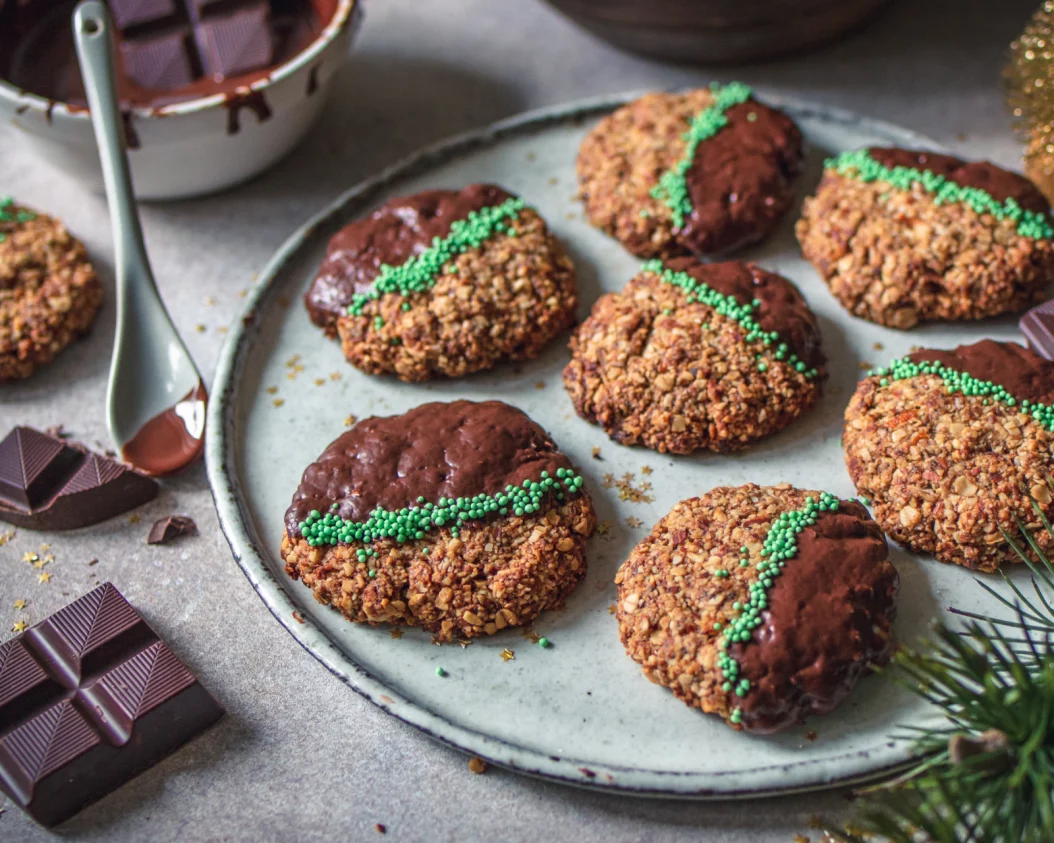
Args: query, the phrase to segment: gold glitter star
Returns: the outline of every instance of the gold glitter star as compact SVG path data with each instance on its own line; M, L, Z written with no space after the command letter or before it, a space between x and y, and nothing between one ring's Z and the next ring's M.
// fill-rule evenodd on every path
M602 520L597 526L596 531L598 535L603 535L609 531L612 526L612 522L609 520Z
M612 615L616 613L617 609L617 604L613 603L608 606L608 612Z
M278 392L278 387L273 385L267 387L266 390L267 393L273 395Z
M297 365L301 358L300 354L293 354L285 363L286 368L291 368Z
M14 538L16 534L14 530L0 532L0 546L6 545L8 543Z
M279 407L283 406L285 402L284 399L277 398L272 401L274 407Z
M38 582L43 584L47 584L51 579L52 575L47 572L43 572L38 575Z
M505 648L500 655L504 663L514 659L515 657L514 653L511 649Z
M472 641L469 639L462 639L458 641L459 645L464 649L471 645Z
M33 563L39 559L38 553L26 551L23 556L23 562Z
M41 569L47 564L51 561L53 561L53 557L49 558L45 557L43 558L39 558L32 563L33 567L37 569Z
M200 323L195 326L195 330L199 333L205 333L207 329L205 325Z
M225 326L221 326L216 329L218 333L223 334L229 333L228 332L229 328Z
M238 292L239 297L244 298L248 296L249 290L247 289L243 289Z
M25 622L21 620L14 623L12 629L14 632L21 633L26 629L27 625Z
M403 636L403 630L398 628L390 630L390 639L401 639Z
M40 544L39 551L41 553L47 553L50 549L50 544L46 543Z
M316 378L314 382L316 386L320 387L325 385L327 381L326 380L325 378Z
M14 602L14 608L18 610L23 610L26 605L26 601L23 599L19 599Z
M544 381L539 381L534 384L536 389L544 389L546 385Z
M652 475L653 469L649 465L645 465L641 467L641 473L645 475Z
M330 373L329 378L333 381L338 381L342 379L342 375L339 371L335 371Z
M129 524L137 524L140 522L140 518L138 514L133 513L129 519Z
M631 516L626 518L626 522L628 526L635 529L643 526L643 521L635 517Z
M532 629L531 629L524 632L523 637L531 643L536 644L541 640L542 636Z
M353 426L357 422L357 417L353 415L348 415L344 420L344 426L349 427Z
M216 299L211 296L207 296L204 300L204 306L214 306L216 303Z

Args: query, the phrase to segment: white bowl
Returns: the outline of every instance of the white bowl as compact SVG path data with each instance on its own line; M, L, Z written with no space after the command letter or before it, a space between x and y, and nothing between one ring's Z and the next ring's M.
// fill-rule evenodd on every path
M174 199L215 192L244 181L276 163L305 135L324 105L334 75L346 59L351 40L361 18L359 0L338 0L337 11L321 35L307 48L266 76L232 95L219 94L155 108L133 108L127 116L130 164L137 197L144 199ZM41 158L100 192L103 188L96 145L87 109L45 99L0 80L0 117L9 118Z

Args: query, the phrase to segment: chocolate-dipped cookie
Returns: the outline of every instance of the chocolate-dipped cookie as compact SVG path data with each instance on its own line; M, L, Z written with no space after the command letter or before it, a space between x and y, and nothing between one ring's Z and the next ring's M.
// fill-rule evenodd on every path
M82 243L70 235L61 222L44 214L36 213L7 199L0 199L0 382L27 377L88 331L95 319L103 298L103 290Z
M542 429L518 409L497 401L424 404L400 416L364 419L334 441L306 471L286 515L281 550L288 574L311 588L319 601L331 605L352 622L391 623L423 627L442 641L474 637L530 622L540 611L560 605L586 573L585 544L597 524L591 500L568 460Z
M814 265L841 303L854 315L894 328L909 328L921 322L941 320L973 320L1023 310L1039 301L1054 277L1054 236L1046 198L1028 179L986 162L967 162L947 155L894 148L871 148L848 152L826 162L824 175L815 195L806 200L796 231L804 256Z
M618 293L606 294L596 302L588 319L575 331L571 341L572 359L563 372L564 384L580 417L599 425L617 442L648 447L663 453L687 454L702 448L722 453L740 449L785 427L816 403L826 374L817 320L796 287L789 280L751 264L735 262L704 264L689 256L665 262L652 261Z
M393 374L406 382L460 376L487 369L504 360L523 360L537 357L550 340L573 324L577 295L574 266L542 218L521 199L494 185L474 184L459 191L433 190L390 200L366 218L349 224L331 239L327 256L304 301L311 319L331 335L338 335L350 363L370 374Z
M619 240L627 250L641 257L669 257L688 254L719 254L766 238L793 203L792 181L800 170L803 153L802 133L787 115L755 100L749 87L738 83L675 93L653 93L635 100L599 122L580 145L577 162L580 195L591 223Z
M859 503L840 500L824 492L798 490L786 484L767 488L751 484L738 487L722 487L677 504L634 549L617 574L617 616L622 643L650 680L670 688L684 703L723 717L733 728L765 733L787 728L810 714L829 714L872 665L886 663L893 649L891 629L899 581L882 532Z
M934 554L938 560L988 572L1019 559L1002 535L1004 530L1025 547L1016 519L1028 525L1036 541L1048 552L1054 544L1033 509L1033 500L1048 519L1054 519L1054 363L1019 345L985 340L950 351L922 349L870 374L859 385L846 410L843 438L847 468L859 492L872 499L875 517L889 535L915 551Z

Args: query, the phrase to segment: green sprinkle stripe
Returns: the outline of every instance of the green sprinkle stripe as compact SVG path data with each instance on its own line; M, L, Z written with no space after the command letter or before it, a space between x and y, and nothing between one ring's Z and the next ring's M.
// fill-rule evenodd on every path
M743 83L733 82L725 86L712 85L713 103L695 116L683 138L687 144L684 154L674 167L663 174L650 193L652 197L664 202L672 212L675 229L681 229L693 210L686 177L694 161L699 144L715 135L729 123L725 112L733 106L746 102L752 95L752 89Z
M898 381L922 375L934 375L942 379L947 393L960 393L966 396L981 397L987 401L991 399L1029 415L1049 431L1054 432L1054 406L1017 398L1012 395L1003 387L990 381L982 380L937 361L915 362L905 357L895 360L889 367L873 370L867 375L880 377L879 386L888 386L891 381Z
M846 152L825 162L825 168L864 182L883 181L900 190L909 191L916 183L933 195L935 204L956 203L965 204L979 214L989 214L999 219L1010 219L1015 221L1019 235L1035 239L1054 239L1054 232L1047 214L1023 209L1011 196L1001 203L984 189L962 186L932 171L900 166L886 167L873 158L867 148Z
M750 681L740 675L740 666L728 652L730 644L750 642L754 629L762 624L761 613L768 607L768 593L787 562L797 554L797 535L807 527L813 525L823 512L835 512L839 506L838 498L823 491L818 500L808 496L802 509L782 513L771 525L763 541L760 560L755 565L759 577L749 586L749 602L744 604L736 600L732 607L737 616L720 628L722 639L719 645L718 665L724 678L722 689L739 697L745 696L750 688ZM731 720L735 723L741 722L742 712L738 707L732 711Z
M12 197L4 197L0 199L0 223L9 222L24 223L36 219L36 214L30 211L13 211L14 201ZM0 244L6 240L6 234L0 231Z
M365 291L355 294L348 308L349 315L360 316L366 304L390 293L406 296L429 290L435 283L445 264L462 253L479 246L486 240L502 233L513 234L509 223L518 217L525 205L521 198L511 197L498 205L489 206L470 212L465 219L453 221L447 236L443 238L436 237L425 251L413 256L398 266L382 265L379 274Z
M654 259L643 264L642 270L656 275L664 282L680 288L685 292L689 304L699 302L711 307L718 313L736 321L747 331L746 341L760 341L771 350L774 358L785 362L809 381L818 376L817 368L809 368L780 338L777 332L765 332L753 314L761 307L757 299L743 305L733 297L719 292L685 272L676 272L665 267L660 259ZM758 369L763 372L767 370L767 365L760 362Z
M468 522L511 514L521 516L539 511L545 496L554 495L559 502L581 490L584 479L569 469L559 468L554 479L544 470L537 481L524 480L522 486L507 485L504 492L493 496L482 494L469 498L442 498L434 504L419 497L415 506L389 511L380 506L376 507L364 523L345 520L332 511L339 506L335 503L325 515L314 509L299 526L300 535L313 547L357 543L366 545L357 550L358 561L365 563L378 553L367 545L375 541L394 538L398 543L423 539L429 533L446 526L450 526L452 535L457 536L459 528Z

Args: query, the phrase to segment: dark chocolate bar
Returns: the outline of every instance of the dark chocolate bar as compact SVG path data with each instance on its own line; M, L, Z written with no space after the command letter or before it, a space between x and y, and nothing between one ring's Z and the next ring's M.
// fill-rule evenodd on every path
M113 585L106 583L0 647L0 789L38 822L48 827L58 824L159 761L217 720L224 711Z
M155 481L123 464L28 427L15 427L0 444L0 520L31 529L72 529L97 523L136 507L156 497L159 488Z
M1019 326L1027 341L1028 346L1047 360L1054 360L1054 299L1040 305L1028 311L1020 320Z
M221 80L267 67L275 58L276 46L270 3L264 0L109 0L115 21L122 34L120 46L125 72L132 81L146 89L169 90L188 86L199 78Z

